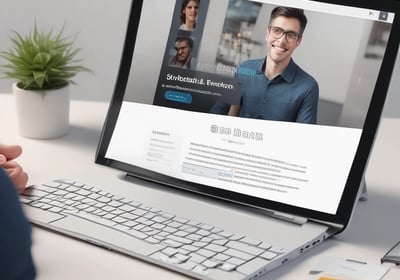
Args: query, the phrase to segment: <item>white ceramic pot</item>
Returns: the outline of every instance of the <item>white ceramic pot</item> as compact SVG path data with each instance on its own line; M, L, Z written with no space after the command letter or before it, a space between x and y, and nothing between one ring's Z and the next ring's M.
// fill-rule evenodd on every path
M20 135L27 138L46 139L59 137L66 134L69 128L69 115L70 97L69 86L53 90L23 90L17 87L17 83L13 83L13 93L15 97L18 123Z

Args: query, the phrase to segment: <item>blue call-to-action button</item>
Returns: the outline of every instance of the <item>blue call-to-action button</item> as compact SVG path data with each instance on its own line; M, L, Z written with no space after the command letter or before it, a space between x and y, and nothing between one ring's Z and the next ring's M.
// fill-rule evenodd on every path
M191 104L192 102L192 95L187 93L178 92L172 91L166 91L165 94L165 98L168 100L174 101L187 104Z

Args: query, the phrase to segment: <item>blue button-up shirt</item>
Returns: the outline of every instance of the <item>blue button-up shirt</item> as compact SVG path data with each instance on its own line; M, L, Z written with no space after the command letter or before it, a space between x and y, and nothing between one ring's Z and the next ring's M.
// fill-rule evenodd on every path
M0 167L0 279L27 280L35 279L36 273L31 252L31 227L24 215L17 192L11 181L5 171Z
M239 116L242 117L281 121L288 121L315 124L317 120L317 115L319 92L318 84L315 79L299 67L292 59L286 69L279 75L271 80L266 77L264 73L266 59L256 59L247 61L241 64L237 70L236 77L242 88L241 90L242 96ZM223 114L227 114L230 105L218 101L211 110L212 113Z

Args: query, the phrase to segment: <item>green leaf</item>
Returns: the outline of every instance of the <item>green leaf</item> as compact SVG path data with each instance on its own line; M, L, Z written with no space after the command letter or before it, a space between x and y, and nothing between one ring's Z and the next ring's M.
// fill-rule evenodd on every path
M47 75L46 71L38 72L34 71L33 73L32 71L33 75L35 84L40 88L42 88L45 81L47 77Z
M48 62L49 62L51 57L50 56L48 53L41 52L37 54L36 54L33 59L32 64L36 65L47 66Z
M80 53L80 49L73 46L77 37L76 36L64 36L64 26L59 32L54 33L52 29L46 32L40 31L35 21L33 31L24 36L16 31L11 32L10 38L12 45L11 49L7 51L0 51L0 56L7 62L0 66L4 74L2 78L5 78L17 80L19 85L26 89L45 89L56 88L70 83L74 83L72 79L78 72L93 72L88 68L80 64L82 60L75 57Z

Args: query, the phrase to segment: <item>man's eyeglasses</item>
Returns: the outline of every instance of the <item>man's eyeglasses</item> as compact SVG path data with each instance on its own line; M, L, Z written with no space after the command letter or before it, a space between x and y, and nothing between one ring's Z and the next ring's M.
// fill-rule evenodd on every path
M286 31L283 29L279 27L271 26L269 26L269 32L272 38L277 39L279 39L286 35L286 39L288 43L292 43L297 42L297 41L301 36L301 34L293 31Z
M179 52L180 51L182 51L190 47L188 46L183 46L181 47L175 47L175 50Z

